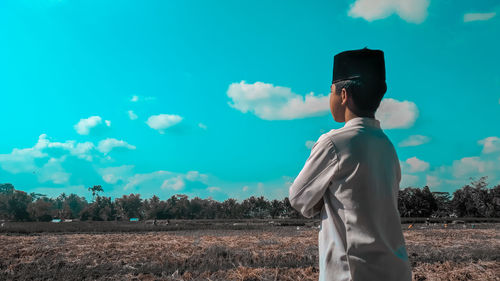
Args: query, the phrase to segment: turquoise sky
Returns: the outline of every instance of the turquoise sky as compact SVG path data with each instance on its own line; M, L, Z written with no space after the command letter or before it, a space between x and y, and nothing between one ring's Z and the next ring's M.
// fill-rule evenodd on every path
M474 178L487 175L492 185L500 183L500 73L499 6L497 1L457 1L411 0L402 2L394 0L306 1L178 1L0 0L0 91L1 95L0 182L10 182L18 189L55 196L63 192L90 196L87 187L101 183L108 197L140 192L145 199L155 194L164 199L178 193L221 200L231 197L241 199L254 195L280 199L288 195L288 187L302 167L310 152L309 148L324 132L344 126L334 122L327 106L334 54L349 49L369 48L384 50L386 60L388 91L377 114L385 131L396 147L404 176L400 187L429 185L432 191L453 191Z

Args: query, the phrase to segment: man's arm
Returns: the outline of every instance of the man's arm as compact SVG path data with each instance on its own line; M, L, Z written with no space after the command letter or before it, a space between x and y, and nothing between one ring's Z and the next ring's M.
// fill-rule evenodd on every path
M322 207L323 209L324 202L323 197L317 202L319 203L317 203L313 206L312 211L313 216L315 216L317 214L321 213Z
M314 216L320 212L323 204L323 195L328 187L334 172L337 168L338 159L334 150L334 146L329 136L322 135L311 149L311 153L303 168L292 184L289 189L289 196L290 204L304 216L309 218Z

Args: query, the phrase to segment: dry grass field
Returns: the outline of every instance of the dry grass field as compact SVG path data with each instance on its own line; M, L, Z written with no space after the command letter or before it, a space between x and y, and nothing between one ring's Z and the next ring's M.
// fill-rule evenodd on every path
M0 280L242 280L318 280L317 228L307 227L285 226L259 229L216 229L129 233L58 233L22 234L0 233ZM414 280L500 280L500 224L480 224L473 229L469 226L456 225L445 228L441 225L432 226L416 225L409 229L407 225L402 224L413 269Z

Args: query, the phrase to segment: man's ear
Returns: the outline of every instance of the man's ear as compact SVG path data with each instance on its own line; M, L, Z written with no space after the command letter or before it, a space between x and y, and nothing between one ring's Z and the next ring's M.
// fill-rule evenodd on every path
M342 88L341 93L341 104L345 106L347 103L348 98L347 93L345 89L346 88Z

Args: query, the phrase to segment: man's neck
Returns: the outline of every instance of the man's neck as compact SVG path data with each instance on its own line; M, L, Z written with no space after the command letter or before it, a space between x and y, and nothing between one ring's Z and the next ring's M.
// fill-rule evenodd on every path
M348 108L346 108L345 115L345 122L346 122L354 118L361 117L374 118L374 113L356 113Z

